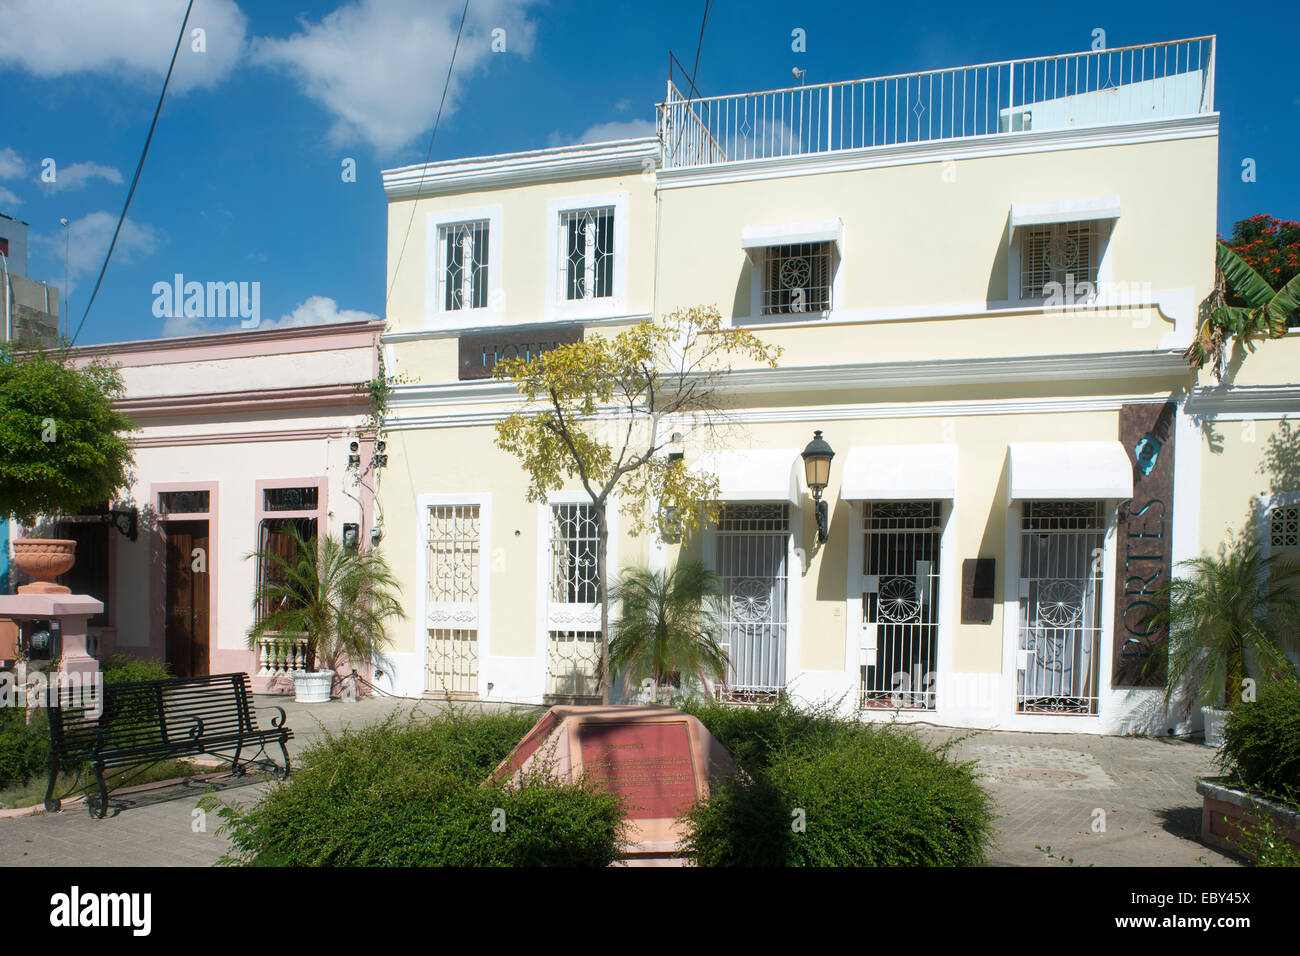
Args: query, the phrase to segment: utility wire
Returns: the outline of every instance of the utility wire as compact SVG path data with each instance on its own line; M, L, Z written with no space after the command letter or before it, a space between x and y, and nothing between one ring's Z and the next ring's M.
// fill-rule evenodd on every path
M124 206L116 227L97 280L77 329L66 348L71 349L84 325L103 280L135 191L137 187L152 139L157 125L169 82L172 75L194 1L190 0L183 20L151 125L128 192ZM63 293L67 296L67 288Z
M448 68L434 126L431 133L424 163L419 181L416 187L415 198L411 204L411 211L403 241L392 275L392 280L385 296L385 317L387 317L388 303L395 285L410 234L422 185L424 181L449 88L450 81L469 6L469 0L465 0L459 27Z
M711 0L705 0L704 8L699 37L697 41L697 48L690 76L690 91L687 96L684 109L688 111L695 94L698 90L696 79L704 34L711 7ZM686 127L685 119L679 129L678 136L673 146L673 153L676 154Z

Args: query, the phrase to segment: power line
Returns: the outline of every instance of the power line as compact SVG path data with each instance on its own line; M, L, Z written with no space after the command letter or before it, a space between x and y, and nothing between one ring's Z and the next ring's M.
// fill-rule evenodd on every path
M415 198L412 202L410 216L398 258L393 270L392 279L385 297L385 317L387 317L388 303L392 293L409 238L418 202L420 191L424 181L449 88L450 81L469 6L469 0L465 0L461 19L452 53L434 126L432 130L421 175L416 187Z
M686 98L686 108L689 109L690 104L698 90L696 79L704 34L711 7L711 0L705 0L704 8L699 37L697 41L697 48L689 80L691 89ZM673 147L673 153L676 154L686 127L686 123L684 119Z
M190 0L183 20L151 125L128 192L124 206L116 227L97 280L77 329L67 346L68 350L73 346L84 324L101 285L139 180L158 121L167 89L184 35L194 0ZM64 293L66 297L68 291L65 287Z

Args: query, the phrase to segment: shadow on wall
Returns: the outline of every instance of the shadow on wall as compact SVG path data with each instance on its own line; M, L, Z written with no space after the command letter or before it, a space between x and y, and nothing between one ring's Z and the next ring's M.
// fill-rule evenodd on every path
M1269 495L1300 491L1300 427L1290 420L1281 420L1276 432L1268 437L1257 473L1267 478L1267 486L1261 493ZM1220 557L1237 548L1262 544L1259 538L1260 521L1262 517L1259 492L1252 492L1243 526L1237 530L1230 530L1227 539L1219 545ZM1222 454L1224 449L1223 437L1216 424L1206 421L1202 427L1212 454Z

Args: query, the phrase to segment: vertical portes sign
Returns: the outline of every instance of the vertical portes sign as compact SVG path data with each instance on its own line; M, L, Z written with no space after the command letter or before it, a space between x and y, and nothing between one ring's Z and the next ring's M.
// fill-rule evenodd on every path
M1120 411L1120 438L1133 465L1134 489L1133 499L1120 509L1117 525L1117 575L1112 682L1114 686L1157 686L1163 682L1163 672L1155 669L1144 677L1141 673L1153 649L1164 639L1164 630L1144 626L1143 619L1155 609L1155 594L1170 578L1172 567L1172 525L1174 486L1174 426L1177 410L1175 402L1160 404L1124 404Z

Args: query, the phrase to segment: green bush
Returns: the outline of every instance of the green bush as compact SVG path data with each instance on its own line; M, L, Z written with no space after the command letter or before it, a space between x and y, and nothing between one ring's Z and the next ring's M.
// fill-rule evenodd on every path
M952 761L943 749L930 746L909 730L839 720L825 711L804 713L783 702L771 707L747 708L694 707L694 712L733 753L743 771L735 780L715 787L708 798L695 804L686 816L688 833L682 848L702 866L943 866L980 864L991 835L992 814L990 797L975 783L973 765Z
M169 666L161 660L136 658L125 654L118 653L109 656L100 663L102 678L105 685L118 683L135 682L164 679L172 677Z
M1245 787L1294 803L1300 803L1300 683L1289 682L1266 686L1255 702L1239 704L1233 707L1225 723L1223 734L1224 742L1219 753L1220 769L1228 776Z
M27 784L32 778L47 772L49 757L49 738L48 719L43 709L34 711L30 725L26 720L26 708L21 706L0 706L0 789Z
M249 810L219 807L234 847L228 863L301 866L402 866L425 865L482 866L607 866L617 858L623 822L618 798L535 774L513 788L483 782L535 722L534 714L444 715L430 719L390 720L358 731L347 730L314 743L303 756L301 768Z

